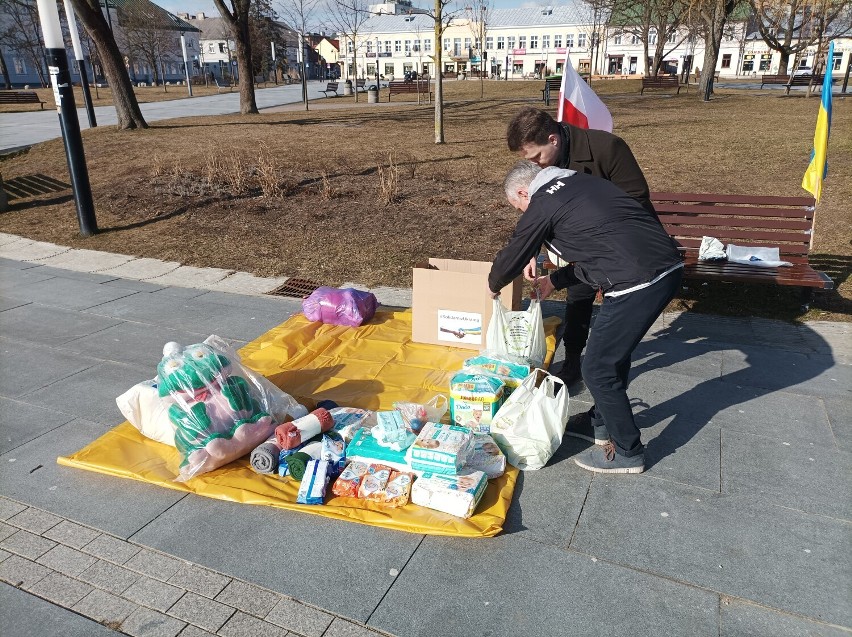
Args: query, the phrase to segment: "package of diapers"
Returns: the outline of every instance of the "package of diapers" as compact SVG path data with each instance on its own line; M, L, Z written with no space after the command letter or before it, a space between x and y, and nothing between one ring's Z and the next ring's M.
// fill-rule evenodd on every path
M407 471L411 469L407 463L405 451L395 451L380 444L371 434L368 430L363 429L356 432L352 440L346 448L346 459L351 460L358 460L368 464L378 462L402 471Z
M370 430L376 423L375 412L358 408L344 407L334 407L328 410L334 420L333 430L340 434L347 443L351 441L357 431L364 429Z
M365 475L363 476L358 489L358 497L364 499L376 499L380 497L380 493L383 493L389 481L392 469L386 465L374 464L369 466Z
M507 462L506 457L489 434L474 434L473 448L464 465L464 470L472 470L481 471L485 473L490 480L502 476L505 472Z
M471 373L484 373L499 377L504 383L504 400L520 385L533 369L530 360L519 356L485 350L478 356L465 360L463 371Z
M457 373L452 377L450 385L450 408L451 420L454 424L464 426L474 431L489 433L492 419L499 409L503 401L505 385L501 379L494 375L462 371Z
M411 491L411 501L415 504L447 513L462 518L468 518L472 516L485 491L487 484L487 476L482 471L471 471L457 475L447 475L426 473L414 481Z
M455 474L459 472L473 448L473 433L465 427L435 423L427 423L418 435L414 443L409 449L407 459L411 468L418 471L447 474Z
M335 495L343 497L357 497L360 484L363 478L367 474L370 464L359 461L353 461L348 464L332 486L332 491Z
M323 504L328 480L328 463L323 460L310 460L307 465L297 496L297 503L314 505Z

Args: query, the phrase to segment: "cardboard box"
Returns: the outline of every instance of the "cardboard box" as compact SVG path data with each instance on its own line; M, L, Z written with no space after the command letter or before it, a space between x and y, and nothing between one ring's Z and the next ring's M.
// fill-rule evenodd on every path
M413 312L412 341L479 350L485 346L485 336L492 313L493 302L488 295L487 280L492 263L431 258L429 262L415 266L413 273ZM520 310L523 277L519 277L501 291L501 301L507 309Z

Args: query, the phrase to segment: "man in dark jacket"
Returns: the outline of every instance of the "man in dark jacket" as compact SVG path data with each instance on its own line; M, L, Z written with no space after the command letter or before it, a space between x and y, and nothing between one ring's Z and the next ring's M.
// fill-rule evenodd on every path
M523 270L544 244L574 266L561 275L603 291L604 300L588 342L582 371L587 387L596 401L591 416L590 437L598 444L574 458L577 464L592 471L612 473L641 473L644 469L644 450L626 392L632 352L679 288L683 263L676 245L654 215L626 193L607 180L555 167L542 169L528 160L515 165L503 183L509 203L523 212L509 243L495 258L488 281L492 297ZM536 281L545 299L555 289L551 277L541 277Z
M542 167L556 166L603 178L612 182L637 201L652 214L656 215L650 199L649 188L641 169L627 144L621 138L604 131L583 129L567 124L559 124L547 112L531 107L525 107L515 115L508 126L507 141L510 150ZM569 272L559 272L551 279L558 289L567 289L567 296L563 334L565 346L565 361L559 375L569 386L580 378L581 354L587 342L596 289L580 281L573 280ZM535 274L533 266L526 270L527 278L532 278ZM557 259L554 264L560 266L567 265Z

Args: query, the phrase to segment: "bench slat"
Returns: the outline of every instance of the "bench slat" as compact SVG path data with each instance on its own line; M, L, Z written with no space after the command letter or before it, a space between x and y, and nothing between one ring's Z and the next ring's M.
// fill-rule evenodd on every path
M777 247L781 256L785 258L792 255L807 255L808 251L808 244L804 243L781 243L773 241L759 240L749 240L746 245L752 245L758 247ZM701 238L680 235L676 232L672 233L667 228L667 231L682 247L698 249L701 243ZM742 240L742 237L723 237L717 237L724 244L732 243L736 244Z
M743 204L751 206L791 206L814 207L814 197L761 196L739 195L711 193L651 192L651 198L652 202L671 202L732 203Z
M799 219L812 222L814 211L803 208L749 207L742 207L721 205L717 206L697 204L677 204L655 203L655 208L658 213L671 214L686 217L693 215L699 217L706 215L715 216L729 216L733 218L750 218L755 224L763 223L762 219L771 217L793 219Z
M685 278L697 278L710 280L729 281L734 280L755 283L766 283L773 282L783 285L829 289L833 289L833 282L824 274L814 270L808 264L799 264L788 267L773 268L725 263L721 264L703 263L687 264L684 271Z
M727 228L734 227L773 229L786 229L803 231L799 234L809 231L813 223L809 220L790 218L783 219L767 218L712 217L701 215L690 217L683 215L659 215L660 221L667 226L676 226L680 229L687 230L689 226L704 227L723 227Z
M737 228L725 228L717 230L711 235L721 240L735 243L739 240L770 242L784 242L783 248L800 243L806 247L810 244L809 236L799 232L793 233L756 230ZM700 237L709 234L697 228L684 228L666 225L666 230L671 236Z

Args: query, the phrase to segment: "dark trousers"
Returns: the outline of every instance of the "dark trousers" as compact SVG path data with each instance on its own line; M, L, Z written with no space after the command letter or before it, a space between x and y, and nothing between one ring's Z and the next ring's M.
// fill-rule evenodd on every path
M582 368L583 379L595 401L592 413L594 424L604 424L616 447L618 453L628 457L643 453L644 447L641 442L639 430L635 424L629 399L626 393L632 353L657 318L678 291L682 276L682 269L678 269L651 286L622 296L612 297L605 296L589 338Z
M586 345L589 334L589 328L597 289L575 279L566 289L567 297L564 320L563 337L566 353L566 357L572 354L579 355Z

